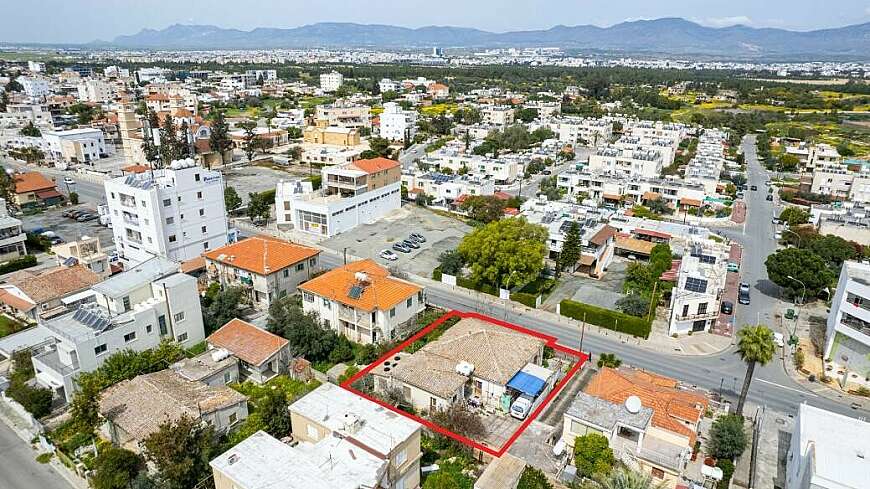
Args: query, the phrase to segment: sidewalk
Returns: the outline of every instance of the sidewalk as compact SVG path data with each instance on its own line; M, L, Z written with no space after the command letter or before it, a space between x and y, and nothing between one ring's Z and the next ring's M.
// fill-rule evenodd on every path
M27 445L32 446L31 440L40 435L30 428L25 420L21 419L16 412L0 398L0 421L6 425ZM89 484L60 462L56 456L53 456L48 464L72 487L78 489L89 489ZM34 449L33 455L34 459L40 452ZM27 470L23 466L21 470Z

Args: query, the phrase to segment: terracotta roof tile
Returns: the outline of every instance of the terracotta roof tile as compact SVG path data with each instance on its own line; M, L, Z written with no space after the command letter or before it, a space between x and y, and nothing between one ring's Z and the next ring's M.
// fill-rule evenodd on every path
M240 319L233 319L209 336L206 340L211 346L224 349L241 360L255 366L260 366L282 348L288 344L288 340L257 327Z
M694 424L698 423L708 405L708 399L699 392L679 388L676 380L647 372L631 369L618 370L604 367L592 379L584 391L588 394L621 405L629 396L637 396L644 406L652 408L654 412L652 420L653 425L689 438L689 446L695 445L696 433L692 428L686 425L684 421Z
M206 259L238 268L261 275L268 275L320 254L319 250L269 236L255 236L213 250L204 254Z
M329 271L300 285L299 289L366 311L372 311L376 309L387 310L423 289L409 282L392 277L387 270L370 259L365 259ZM363 290L358 299L350 298L349 293L352 286L361 284L356 275L358 271L366 274L366 281L363 285Z
M375 173L397 167L400 165L397 161L381 157L371 159L363 159L355 161L351 164L360 170L370 174Z
M51 190L55 189L55 183L50 180L38 172L30 172L26 173L20 174L14 176L15 184L15 192L19 194L24 193L32 192L40 190Z
M589 239L589 242L597 246L601 246L605 244L607 240L616 235L617 230L615 228L608 225L604 225L598 232Z
M0 290L0 302L1 302L19 311L24 312L32 310L36 305L31 302L19 297L5 290Z
M79 265L72 267L57 267L38 272L24 271L17 272L7 278L7 283L15 286L23 292L33 301L38 304L61 298L88 288L100 282L100 276L83 266Z

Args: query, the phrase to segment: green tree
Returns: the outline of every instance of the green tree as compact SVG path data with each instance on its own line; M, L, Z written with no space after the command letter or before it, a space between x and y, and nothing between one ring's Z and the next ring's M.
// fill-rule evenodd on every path
M518 483L515 489L553 489L553 486L544 473L540 470L531 466L527 466L524 470Z
M242 201L238 194L234 188L230 186L227 186L224 191L225 206L228 211L233 211L237 209L242 206Z
M22 128L19 132L22 136L35 137L41 137L41 131L36 127L31 120L27 125Z
M303 154L303 150L301 146L295 145L290 147L287 151L287 157L292 160L296 161L300 160Z
M5 92L23 92L24 90L23 86L13 77L5 86Z
M512 218L495 221L477 229L463 239L459 246L458 250L472 270L472 280L478 283L486 283L507 288L530 282L540 275L547 249L546 245L547 231L541 226L528 223L524 218Z
M103 387L95 376L81 376L76 380L79 388L75 393L70 404L70 410L71 418L79 432L91 434L99 424L99 402L101 395L101 390Z
M232 319L241 317L240 305L245 297L246 293L242 287L226 287L214 296L209 305L202 310L203 322L205 327L206 335L210 334L224 325Z
M289 434L291 429L290 418L288 408L288 401L286 396L281 390L267 390L264 396L256 402L256 411L262 420L264 427L264 431L279 439Z
M781 171L785 171L787 172L796 170L799 166L800 162L797 156L790 154L785 154L779 157L779 166Z
M606 367L611 368L618 368L622 363L621 359L618 358L615 354L611 353L601 353L597 362L598 368L602 368Z
M832 282L832 277L828 266L823 259L808 249L786 248L768 256L765 263L769 278L776 284L784 288L787 296L793 297L802 292L801 282L806 288L806 297L815 297Z
M215 436L213 427L187 416L183 416L175 422L167 422L161 425L158 430L144 439L144 458L155 467L160 481L169 489L189 489L195 487L203 480L212 475L209 463L216 448L214 444Z
M359 157L362 159L371 159L379 157L390 158L393 152L390 146L390 142L384 138L378 137L371 137L369 140L369 145L370 149L362 152Z
M556 136L553 130L545 126L543 126L538 128L531 132L531 138L533 142L542 142L548 139L552 139Z
M751 382L754 371L757 364L765 365L772 360L776 346L774 342L772 331L767 327L763 325L750 326L745 324L737 333L738 337L737 352L743 361L747 364L747 368L742 388L740 393L736 412L738 416L742 416L745 402Z
M656 214L661 215L671 214L673 212L671 208L667 205L666 201L660 198L652 200L648 200L645 205L648 209Z
M247 209L247 215L253 223L267 221L270 215L273 201L267 193L249 193L249 199Z
M572 221L563 241L562 249L558 257L556 271L557 278L564 270L574 271L574 267L581 256L582 238L579 225L576 221Z
M77 205L79 202L79 194L76 192L70 192L69 196L69 200L72 205Z
M557 186L557 177L555 176L546 177L541 180L539 184L539 194L545 195L549 201L555 201L561 199L564 191Z
M436 410L430 413L430 417L434 423L460 435L471 438L477 438L486 434L487 429L482 420L481 416L475 412L468 409L464 404L457 403L451 405L445 409Z
M636 471L626 468L620 468L613 471L606 476L597 478L600 489L663 489L668 486L666 481L662 481L654 482L650 474Z
M810 216L809 212L797 207L788 207L780 213L779 219L787 224L791 227L807 223L809 220Z
M610 80L608 76L598 71L592 71L583 83L584 88L586 88L588 95L597 100L603 100L610 94Z
M524 123L529 123L535 120L538 116L538 110L533 108L520 108L515 110L515 118L520 121Z
M488 196L476 195L467 197L465 201L461 204L461 209L466 212L471 219L483 223L489 223L497 220L503 217L506 202L494 196Z
M94 471L91 481L94 489L129 489L133 481L145 467L143 459L138 455L126 449L109 446L100 450L94 461Z
M293 355L302 356L313 362L327 359L332 351L336 342L336 336L334 332L322 327L316 314L303 312L302 307L297 303L296 299L288 296L272 303L269 308L269 316L267 322L267 330L287 339Z
M839 269L843 262L857 257L860 251L860 246L856 243L848 241L836 235L824 235L807 243L805 247L809 250L817 255L825 261L832 270L835 275L839 275Z
M179 151L179 140L176 127L171 116L168 113L165 117L163 125L160 129L159 134L160 144L158 150L162 166L166 167L173 161L178 160L180 156Z
M609 474L613 467L616 461L612 450L609 446L607 438L600 434L594 433L576 437L574 447L574 459L577 472L581 477L592 478Z
M423 489L463 489L468 486L464 483L466 478L461 475L463 474L450 471L440 470L433 473L427 477L422 486Z
M720 417L715 420L710 430L707 452L716 458L722 458L732 460L741 455L745 449L747 444L747 438L744 429L744 420L742 416L729 414Z
M441 272L446 274L455 276L459 274L464 266L464 262L461 254L456 250L446 250L440 254L438 258Z
M259 149L259 146L257 142L258 138L255 130L257 126L256 122L252 121L246 121L238 124L238 127L244 130L243 141L242 148L248 161L252 161L253 157Z
M639 317L643 317L647 315L649 310L650 300L642 295L634 293L630 293L619 298L616 303L616 309L626 314L627 314Z

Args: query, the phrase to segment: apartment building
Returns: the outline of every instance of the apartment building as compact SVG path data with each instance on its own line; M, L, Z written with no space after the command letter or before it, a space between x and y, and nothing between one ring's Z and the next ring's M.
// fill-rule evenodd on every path
M285 296L295 294L298 284L308 280L320 270L318 259L320 250L282 240L273 236L255 236L208 251L204 255L207 275L210 280L225 286L241 287L247 292L254 307L260 309L267 310L272 302Z
M114 353L128 349L140 351L156 347L165 339L177 341L183 348L188 348L204 340L204 331L196 280L191 276L178 272L178 264L162 258L154 258L92 286L89 291L93 301L83 304L73 311L40 323L51 332L52 338L36 352L32 358L38 383L53 390L60 398L70 401L76 389L75 378L79 373L93 371Z
M32 122L35 125L41 127L53 127L53 117L47 106L42 104L15 104L9 103L6 108L6 112L0 112L0 127L22 127Z
M174 162L167 168L120 177L106 181L105 186L115 243L120 256L130 263L138 263L157 255L179 261L186 261L200 256L203 252L225 245L229 238L223 192L223 178L221 173L199 167L191 160L180 160Z
M415 135L418 115L415 110L403 110L400 105L394 102L388 102L384 104L384 110L380 115L380 133L383 138L393 141L411 141Z
M666 138L650 138L628 135L619 138L612 146L626 149L645 150L652 150L660 152L662 155L663 167L668 167L673 163L679 143L679 141Z
M527 160L506 157L494 158L469 154L452 147L446 147L431 153L422 160L423 165L427 165L438 169L447 168L454 173L467 173L491 180L497 185L505 185L514 183L520 173L521 162L527 163Z
M858 419L818 408L802 403L799 407L786 460L784 489L800 489L804 488L827 489L857 488L866 485L870 464L867 459L867 453L870 448L870 424L862 418Z
M388 92L398 92L401 87L401 84L397 82L387 78L383 78L378 82L379 88L380 93Z
M719 316L720 306L726 282L729 247L714 241L697 239L690 242L686 248L687 252L681 259L676 280L676 285L672 291L669 318L669 335L709 331Z
M369 258L333 269L299 286L303 297L303 310L307 313L316 313L325 327L329 328L355 342L366 344L375 344L400 338L419 313L425 309L424 289L407 281L391 276L388 270Z
M852 192L852 187L855 175L846 165L838 163L822 163L820 162L813 167L811 192L818 194L827 195L833 198L840 199L848 199Z
M300 231L323 237L327 237L348 231L358 225L374 221L401 207L401 168L398 162L383 158L367 159L344 164L326 167L321 170L323 188L319 191L306 193L302 183L283 183L281 192L276 191L276 210L279 225L290 224Z
M559 116L561 112L561 102L555 101L550 102L541 100L535 100L524 103L523 107L536 110L538 114L538 119L542 120L554 117Z
M633 178L602 172L569 170L558 175L557 182L558 187L566 190L569 195L574 196L585 194L586 198L591 199L600 204L620 205L634 203L642 203L649 200L663 199L671 208L675 209L689 205L697 207L702 204L706 196L705 188L697 183L674 178Z
M49 80L41 77L19 77L15 80L21 84L24 92L27 96L37 100L47 96L51 93L51 86Z
M585 118L573 116L563 116L549 121L542 125L550 128L557 136L560 142L575 145L585 145L596 146L605 142L609 141L613 134L613 122L605 119Z
M861 262L845 261L841 269L836 292L832 301L831 310L828 315L825 348L823 357L847 373L855 373L863 379L870 376L870 265Z
M655 149L645 149L634 147L627 147L607 146L599 149L589 157L588 170L605 172L626 177L635 177L652 178L660 175L664 164L663 152Z
M688 135L688 127L682 124L659 121L651 121L631 119L622 119L624 133L643 138L664 138L677 141L677 144Z
M359 130L355 128L331 126L322 127L316 126L310 126L305 128L303 135L303 141L310 144L329 145L347 147L352 147L359 146L361 142Z
M58 244L51 247L51 252L54 253L57 264L68 267L80 265L93 272L103 279L107 278L111 273L108 256L103 250L98 237L93 237L84 236L76 241Z
M439 207L449 207L463 196L492 196L495 192L495 186L493 181L477 175L464 175L436 173L435 172L421 173L408 172L402 174L402 185L408 189L410 194L422 193L435 199L428 205Z
M88 79L80 83L77 87L78 99L84 102L99 103L105 103L114 99L115 95L115 89L113 85L102 80L94 79Z
M83 128L60 131L45 131L42 136L48 145L48 156L58 161L62 161L68 164L77 164L92 165L101 158L108 156L108 151L102 130L94 128Z
M0 199L0 263L19 258L27 254L26 243L26 235L23 230L22 225L22 221L10 216L8 211L7 204L5 199Z
M403 416L398 416L379 405L332 384L325 383L290 406L290 412L294 443L284 443L263 432L256 433L215 459L211 463L216 489L264 489L268 487L283 487L289 489L364 489L368 488L411 489L420 487L421 425Z
M320 75L320 87L322 91L329 92L333 92L337 90L343 83L344 78L342 74L336 71L332 71L328 73L324 73Z
M501 105L488 105L480 107L480 109L483 123L500 126L506 126L514 123L515 119L515 111L511 106Z
M358 104L344 100L340 100L328 105L318 105L315 110L315 126L322 127L334 126L348 128L371 128L371 123L370 106Z

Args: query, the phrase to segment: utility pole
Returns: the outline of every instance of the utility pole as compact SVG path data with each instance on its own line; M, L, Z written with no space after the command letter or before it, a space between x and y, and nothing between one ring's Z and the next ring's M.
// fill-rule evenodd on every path
M581 325L581 334L579 346L579 350L582 354L583 352L583 345L585 334L586 318L586 314L584 311L583 321Z

